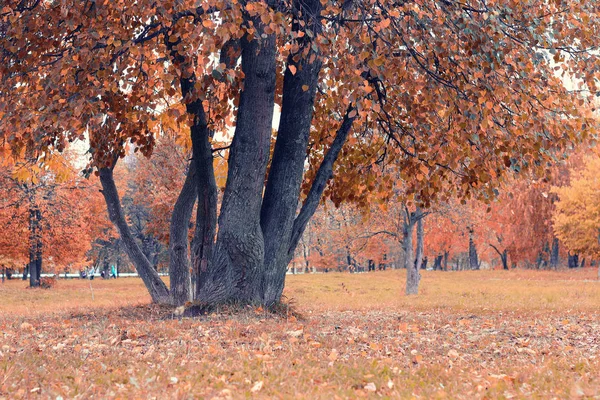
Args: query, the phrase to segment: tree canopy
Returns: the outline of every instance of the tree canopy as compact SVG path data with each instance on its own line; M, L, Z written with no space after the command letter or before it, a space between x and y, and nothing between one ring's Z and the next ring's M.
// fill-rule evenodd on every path
M389 197L393 179L384 173L392 167L404 184L406 197L427 205L434 199L453 196L491 198L506 170L544 172L551 160L563 157L573 143L594 134L596 125L588 106L597 89L597 40L600 19L596 3L580 1L440 1L384 2L375 0L333 1L241 1L231 0L181 1L71 1L9 0L0 12L0 136L16 155L28 150L38 156L65 148L70 140L88 138L91 158L87 171L99 173L110 216L154 300L181 304L192 297L206 304L231 300L272 304L281 298L286 267L301 236L324 193L337 204L348 199L365 204L367 194L378 190L381 199ZM171 290L165 287L130 236L113 179L113 165L131 149L151 156L165 116L188 129L192 144L192 163L171 217ZM228 171L219 214L213 159L214 137L230 137ZM188 225L195 202L198 206L191 253L192 287L189 283ZM271 129L276 104L281 118L276 133Z

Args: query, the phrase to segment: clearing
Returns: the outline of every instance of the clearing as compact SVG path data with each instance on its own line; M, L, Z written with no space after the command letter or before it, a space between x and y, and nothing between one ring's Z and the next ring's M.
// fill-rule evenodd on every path
M288 276L286 298L300 315L274 316L253 308L233 315L223 312L195 319L178 319L167 309L148 305L149 297L139 279L59 281L53 289L25 289L27 282L13 280L0 285L0 398L268 398L512 398L600 398L600 284L593 269L561 272L529 271L424 272L419 297L403 296L405 271L388 271L360 274L335 273Z

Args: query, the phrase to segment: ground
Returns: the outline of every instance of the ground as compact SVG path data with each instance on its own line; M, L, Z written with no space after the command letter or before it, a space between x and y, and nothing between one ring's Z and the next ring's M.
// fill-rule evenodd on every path
M420 296L403 296L404 271L388 271L365 274L322 274L289 276L285 294L295 313L273 316L257 308L231 314L224 310L211 316L181 320L169 310L151 305L140 280L133 278L104 281L59 281L53 289L26 289L26 282L12 281L0 285L0 398L305 398L309 399L360 398L600 398L600 286L595 269L555 272L523 271L423 272Z

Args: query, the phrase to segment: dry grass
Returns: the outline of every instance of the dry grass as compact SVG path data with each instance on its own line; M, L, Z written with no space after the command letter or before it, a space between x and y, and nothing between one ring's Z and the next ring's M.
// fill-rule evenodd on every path
M600 398L600 283L595 280L596 270L564 272L496 271L445 273L424 272L421 295L412 298L401 295L405 275L399 270L356 275L324 274L289 277L286 295L306 319L272 317L254 309L237 315L214 315L198 319L171 319L170 310L142 305L150 301L139 279L124 279L92 282L94 301L88 281L60 281L52 290L29 290L21 280L0 284L0 398L197 398L443 398Z

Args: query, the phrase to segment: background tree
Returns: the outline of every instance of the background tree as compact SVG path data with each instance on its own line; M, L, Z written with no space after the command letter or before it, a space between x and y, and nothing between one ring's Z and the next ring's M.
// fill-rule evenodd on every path
M553 228L556 235L567 248L571 252L597 260L600 253L600 211L599 207L600 193L600 158L593 156L586 158L582 169L572 172L571 182L569 186L555 187L551 190L558 195L559 199L556 203L556 210L553 216Z

